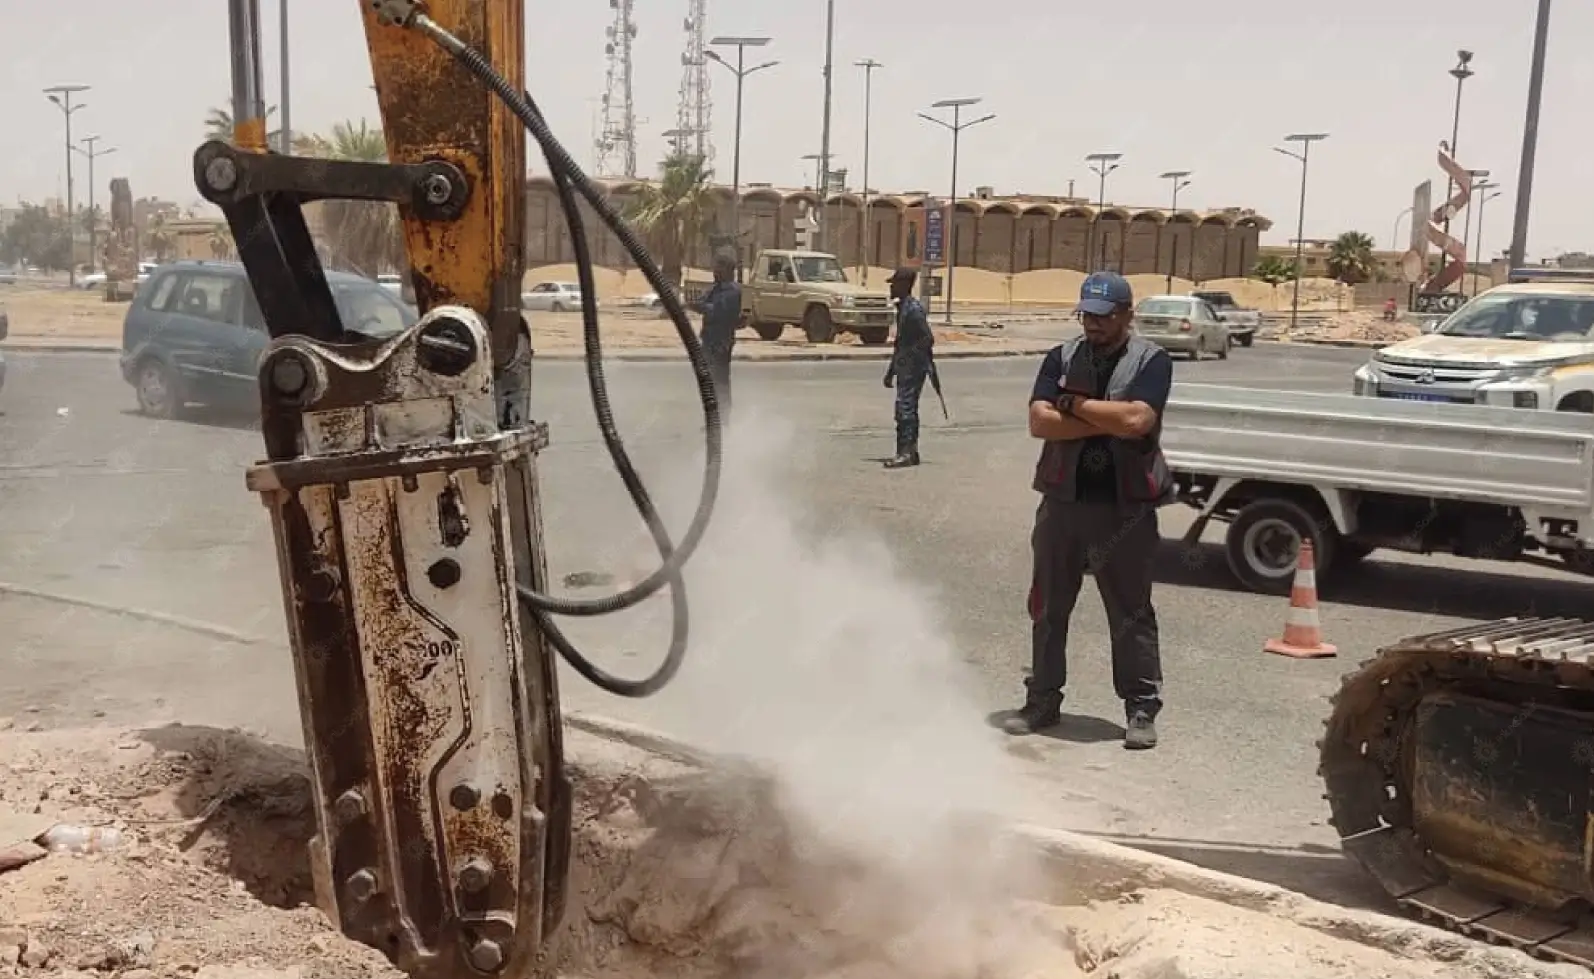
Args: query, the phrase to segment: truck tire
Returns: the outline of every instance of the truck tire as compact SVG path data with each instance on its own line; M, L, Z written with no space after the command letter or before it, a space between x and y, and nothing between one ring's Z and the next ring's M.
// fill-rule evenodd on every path
M860 328L858 332L863 344L874 346L883 345L889 341L889 327Z
M1310 539L1313 545L1316 574L1324 575L1337 558L1338 533L1327 517L1292 500L1274 497L1255 500L1242 508L1231 523L1225 539L1225 552L1231 572L1239 582L1249 590L1260 594L1287 595L1292 589L1300 541Z
M827 344L834 340L836 333L835 326L828 309L820 305L810 305L805 312L802 325L808 342L816 344Z
M1239 346L1246 348L1252 347L1254 337L1254 333L1247 333L1238 337L1237 340Z
M767 341L777 341L781 336L786 326L782 323L770 323L758 322L751 325L760 339Z

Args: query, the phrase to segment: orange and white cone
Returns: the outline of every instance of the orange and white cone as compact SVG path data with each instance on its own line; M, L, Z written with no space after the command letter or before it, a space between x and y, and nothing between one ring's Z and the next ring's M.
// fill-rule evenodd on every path
M1266 652L1302 659L1335 657L1338 648L1323 641L1318 612L1314 551L1310 540L1302 540L1283 634L1281 638L1268 640L1263 646Z

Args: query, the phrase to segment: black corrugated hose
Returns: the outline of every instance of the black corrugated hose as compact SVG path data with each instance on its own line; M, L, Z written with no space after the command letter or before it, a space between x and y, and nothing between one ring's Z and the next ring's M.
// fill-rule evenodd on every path
M678 671L684 656L688 632L688 609L681 569L702 540L716 500L723 462L721 414L706 357L672 283L668 283L638 237L599 188L588 178L552 133L530 94L517 91L483 56L423 14L416 14L406 26L417 28L445 49L509 107L538 143L549 166L572 239L582 297L583 332L589 388L600 431L615 466L662 557L659 569L627 590L605 598L585 600L559 598L517 585L521 605L537 619L550 643L580 675L607 692L634 698L646 697L664 687ZM680 544L674 544L627 452L614 422L603 367L592 259L576 197L578 192L616 235L657 294L675 326L688 357L704 408L706 453L704 481L697 509ZM553 621L552 615L593 617L631 608L666 586L671 590L673 624L670 643L662 664L652 675L637 681L616 677L587 660Z

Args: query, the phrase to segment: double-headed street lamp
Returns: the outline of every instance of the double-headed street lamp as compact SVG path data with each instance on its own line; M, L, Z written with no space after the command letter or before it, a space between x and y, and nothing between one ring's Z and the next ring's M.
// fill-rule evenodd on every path
M778 65L778 61L770 61L748 68L745 63L745 50L749 47L763 47L772 40L767 37L737 36L718 36L709 41L712 46L736 48L736 61L733 65L714 50L705 51L705 56L732 71L737 80L733 156L733 186L732 221L737 263L737 280L742 281L743 271L740 213L741 207L740 176L743 109L743 84L746 77L758 71Z
M88 149L72 148L87 158L89 187L88 204L89 226L89 272L93 273L96 267L95 258L97 251L97 216L95 208L95 174L94 163L97 158L117 152L116 148L97 149L95 145L102 137L98 135L91 135L80 139Z
M1466 80L1476 73L1469 67L1474 54L1470 51L1459 50L1457 65L1448 72L1456 81L1452 137L1449 144L1449 152L1452 159L1456 159L1458 152L1459 126L1463 86ZM1443 273L1448 263L1448 252L1440 251L1440 272ZM1455 189L1454 179L1447 177L1447 202ZM1444 231L1448 237L1450 231L1450 218L1447 214L1444 224ZM1460 284L1462 280L1458 279L1458 292L1462 288Z
M1170 180L1172 184L1172 199L1170 213L1170 221L1178 212L1178 198L1180 190L1190 185L1191 171L1168 171L1160 175L1160 179ZM1175 272L1177 252L1177 240L1175 236L1172 245L1166 282L1166 291L1171 293L1173 288L1173 280Z
M957 176L960 135L963 130L995 118L993 113L966 122L961 119L961 110L982 101L980 97L968 98L946 99L932 104L931 108L938 109L951 108L954 119L950 122L922 112L917 114L922 118L945 128L952 132L952 151L950 197L947 207L944 233L949 240L943 242L944 257L946 266L945 289L945 321L949 326L952 321L953 279L955 263L955 219L958 196Z
M1500 184L1483 179L1472 187L1476 200L1477 226L1474 247L1474 267L1481 266L1481 257L1483 238L1484 205L1489 201L1501 195L1498 189ZM1476 296L1478 287L1476 270L1475 269L1472 286L1471 295Z
M1092 222L1087 255L1095 259L1097 237L1102 215L1105 209L1105 184L1107 175L1119 168L1117 161L1122 157L1122 153L1094 153L1085 157L1092 171L1099 175L1099 186L1098 209ZM1100 268L1105 270L1106 262L1106 238L1102 235L1099 260Z
M66 184L69 257L68 261L69 285L75 287L75 232L74 193L72 171L72 155L75 148L72 136L71 119L73 113L84 108L83 104L73 105L72 95L89 90L90 86L78 84L63 84L44 89L44 93L64 113L66 129L65 141L66 153Z
M1327 133L1310 133L1306 134L1292 134L1284 138L1286 142L1299 143L1301 147L1300 153L1280 147L1274 147L1275 151L1295 159L1301 163L1301 184L1294 270L1294 283L1290 325L1293 332L1298 320L1302 258L1304 243L1304 220L1310 147L1313 143L1328 138Z
M871 140L870 133L872 110L872 73L884 65L872 59L864 59L854 63L855 67L862 68L865 74L865 104L862 191L863 205L863 217L860 249L861 283L867 285L870 262L869 258L872 218L870 211L870 198L869 173Z

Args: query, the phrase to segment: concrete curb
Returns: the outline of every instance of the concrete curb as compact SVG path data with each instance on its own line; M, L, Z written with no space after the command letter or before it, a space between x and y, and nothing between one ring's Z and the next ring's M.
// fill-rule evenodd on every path
M1376 948L1409 959L1415 955L1488 974L1523 979L1563 979L1566 967L1543 964L1521 952L1495 947L1407 919L1322 902L1287 889L1059 829L1017 823L1009 828L1013 841L1056 870L1049 877L1060 885L1043 899L1061 903L1114 899L1147 888L1165 889L1259 912L1344 940ZM567 712L563 718L572 728L692 767L731 770L750 768L750 761L718 755L640 726L580 712Z
M1258 337L1256 342L1262 342L1283 345L1321 346L1343 348L1366 349L1372 350L1386 347L1401 341L1390 341L1324 338L1278 338Z
M884 362L891 357L889 348L867 351L804 349L753 355L738 353L733 356L734 361L746 363L859 362ZM108 355L121 353L120 345L96 344L32 343L11 341L0 345L0 351L31 354L85 354ZM936 353L937 361L1039 356L1051 348L1051 343L1038 343L1034 345L999 349L946 349ZM604 356L605 362L646 363L685 363L685 353L632 348L606 349ZM579 362L585 360L582 352L561 350L537 353L534 358L539 362Z

